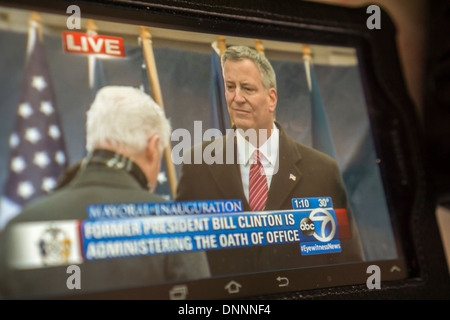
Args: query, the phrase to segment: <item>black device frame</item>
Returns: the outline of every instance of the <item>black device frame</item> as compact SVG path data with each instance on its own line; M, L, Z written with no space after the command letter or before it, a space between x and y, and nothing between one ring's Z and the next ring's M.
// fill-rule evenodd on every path
M380 165L392 220L400 238L404 256L407 264L408 279L384 282L380 290L368 290L366 284L317 289L305 291L253 296L247 298L258 299L350 298L449 298L450 284L444 253L434 212L436 200L427 173L424 143L416 110L407 93L397 51L395 26L385 11L381 10L381 29L368 29L366 23L368 16L366 7L348 8L303 1L284 2L265 0L235 1L173 0L139 1L115 0L75 1L0 1L0 5L65 15L68 5L75 4L81 8L83 18L93 18L125 23L216 34L225 34L281 41L356 47L363 76L363 84L377 152L381 161ZM136 297L145 298L145 288L133 291ZM115 298L114 292L91 297L104 298Z

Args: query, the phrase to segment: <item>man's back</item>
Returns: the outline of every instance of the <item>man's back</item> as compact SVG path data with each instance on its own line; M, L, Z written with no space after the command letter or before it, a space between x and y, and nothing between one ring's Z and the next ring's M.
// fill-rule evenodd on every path
M173 254L111 259L94 261L85 261L80 265L81 281L81 290L74 292L67 288L66 281L69 276L66 272L67 266L46 267L42 268L21 270L10 268L4 265L0 271L0 278L2 278L2 294L13 297L35 297L81 293L87 293L142 286L160 283L170 280L201 278L209 275L209 269L203 252L191 253ZM120 203L157 202L165 201L162 197L152 194L141 187L138 182L128 173L122 170L117 170L101 166L92 165L80 170L71 182L67 186L47 197L41 199L26 207L4 230L0 244L2 248L0 252L2 263L7 262L7 246L12 245L9 239L11 232L11 227L23 222L38 221L83 220L88 218L87 207L92 204Z
M131 175L124 171L112 169L105 166L90 165L86 168L81 170L67 186L58 191L27 206L19 216L13 221L42 221L46 220L87 219L87 206L93 204L129 202L157 202L166 201L161 197L141 188L138 183Z

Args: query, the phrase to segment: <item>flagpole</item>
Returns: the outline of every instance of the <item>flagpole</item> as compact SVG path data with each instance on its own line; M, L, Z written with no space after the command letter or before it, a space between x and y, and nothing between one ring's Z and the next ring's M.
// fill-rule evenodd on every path
M41 18L40 13L36 12L31 12L29 18L28 34L27 49L26 53L27 59L34 45L35 41L42 41L42 29ZM36 33L31 32L34 29L36 29Z
M144 56L146 63L147 67L147 71L152 87L155 102L164 110L162 95L158 76L157 71L152 45L151 35L149 29L145 27L140 27L140 34ZM164 149L164 152L169 183L172 196L174 198L176 194L177 183L175 167L171 159L171 146L169 140L169 146Z
M42 35L41 22L42 22L41 18L40 13L36 12L31 12L29 21L30 25L31 28L37 26L38 28L38 34L41 40Z
M307 79L308 87L310 92L312 89L311 81L310 68L310 63L312 59L311 54L311 50L308 44L303 44L302 47L303 61L304 59L305 68Z
M262 41L263 40L257 39L253 40L255 41L255 48L259 53L263 55L265 54L264 51L264 47Z
M95 34L97 33L98 29L94 20L92 19L88 19L87 22L86 26L86 30L89 32L91 32Z
M218 36L217 38L217 42L220 55L221 56L226 49L226 40L225 36Z
M96 57L91 55L87 55L88 63L88 68L89 86L90 88L94 88L95 74L95 67ZM90 35L97 35L97 31L98 29L96 25L94 20L88 18L86 26L87 34Z

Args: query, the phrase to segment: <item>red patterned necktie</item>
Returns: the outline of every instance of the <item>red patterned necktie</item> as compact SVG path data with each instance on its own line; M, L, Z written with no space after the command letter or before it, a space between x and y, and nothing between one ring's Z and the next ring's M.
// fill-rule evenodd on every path
M249 182L249 203L252 211L261 211L265 208L268 192L268 188L266 176L264 172L264 169L260 161L260 155L258 149L253 155L253 156L256 163L252 163L250 167Z

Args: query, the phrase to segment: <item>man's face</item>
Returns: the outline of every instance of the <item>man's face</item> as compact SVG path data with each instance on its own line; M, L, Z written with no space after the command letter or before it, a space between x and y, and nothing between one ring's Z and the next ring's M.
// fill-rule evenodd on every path
M238 61L226 60L223 72L225 84L225 95L229 114L232 122L239 128L244 130L251 129L272 129L277 98L277 94L275 88L267 89L264 88L259 70L253 61L246 59Z

